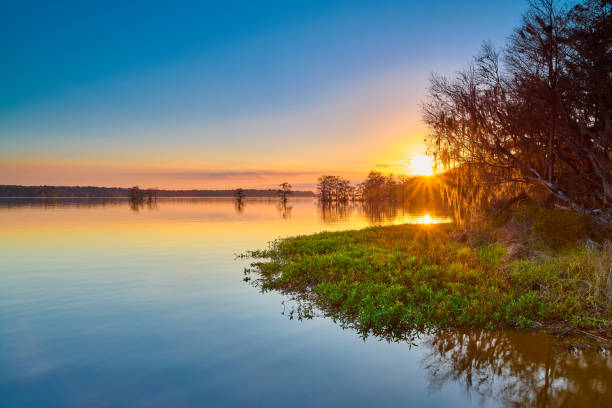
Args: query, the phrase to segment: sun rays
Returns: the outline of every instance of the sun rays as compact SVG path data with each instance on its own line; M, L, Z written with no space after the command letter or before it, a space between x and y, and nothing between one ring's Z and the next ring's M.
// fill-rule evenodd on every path
M434 163L432 158L428 156L424 155L416 155L408 160L403 160L399 162L405 167L406 173L417 176L432 176L434 173Z

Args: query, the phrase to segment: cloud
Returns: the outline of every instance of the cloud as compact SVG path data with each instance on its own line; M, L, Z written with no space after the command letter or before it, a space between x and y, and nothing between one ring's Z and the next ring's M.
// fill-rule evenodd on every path
M380 164L375 164L376 167L387 168L406 168L407 165L402 162L398 163L390 163L392 164L384 163Z
M319 171L281 171L259 170L249 170L247 171L180 171L174 172L170 171L162 172L140 172L122 173L121 176L143 176L180 179L222 179L245 178L251 178L260 179L268 177L290 177L319 175L323 173Z

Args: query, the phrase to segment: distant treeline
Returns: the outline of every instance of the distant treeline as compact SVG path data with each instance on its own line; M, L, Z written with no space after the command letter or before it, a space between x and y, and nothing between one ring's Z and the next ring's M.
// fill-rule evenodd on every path
M42 197L46 198L73 197L129 197L130 193L130 188L81 186L31 186L9 185L0 185L0 197ZM197 190L156 190L156 197L233 197L236 190ZM259 190L257 189L243 189L244 197L277 197L278 193L276 189ZM299 197L313 197L316 195L311 191L294 191L292 196Z

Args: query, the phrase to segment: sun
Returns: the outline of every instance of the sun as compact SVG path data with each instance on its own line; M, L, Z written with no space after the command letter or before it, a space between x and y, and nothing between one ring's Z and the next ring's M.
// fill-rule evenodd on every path
M433 175L434 162L431 157L423 155L417 155L412 157L411 161L406 161L405 164L409 172L414 175L427 176Z

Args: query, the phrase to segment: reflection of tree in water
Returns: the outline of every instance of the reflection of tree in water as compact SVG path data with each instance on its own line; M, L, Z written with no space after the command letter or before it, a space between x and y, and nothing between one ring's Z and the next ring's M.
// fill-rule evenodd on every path
M245 194L244 190L245 189L239 188L234 191L234 203L235 209L237 213L242 213L244 208L244 204Z
M324 223L329 224L333 224L345 222L349 220L353 211L354 211L356 205L355 203L341 202L320 202L318 207L318 211L319 219Z
M353 215L357 214L365 217L371 225L379 225L391 222L406 214L425 213L446 213L447 209L443 207L431 207L429 208L411 205L410 203L375 201L358 201L354 202L320 202L318 206L319 219L324 223L329 224L335 224L348 222Z
M0 209L9 208L30 207L47 209L51 209L59 207L85 207L89 208L110 206L113 207L117 207L124 206L126 202L124 198L111 198L89 197L73 197L45 198L35 197L11 198L6 201L4 197L0 197Z
M362 210L369 222L373 224L379 224L390 221L394 220L397 216L400 210L405 210L405 207L399 204L386 202L374 201L372 202L364 202L362 206Z
M464 390L467 401L476 398L481 405L496 400L501 406L520 407L608 407L612 398L612 355L608 352L600 352L594 346L575 353L568 351L563 342L546 333L532 333L507 330L491 330L479 329L460 331L447 329L419 331L409 327L387 327L379 328L365 327L350 319L344 319L331 311L322 310L314 305L308 294L299 294L281 291L290 298L283 302L283 315L298 320L329 316L344 329L353 330L364 340L370 337L389 342L404 343L426 349L422 364L428 375L430 390L439 392L447 385L457 384Z
M146 205L150 209L157 209L157 190L153 189L141 190L138 186L134 186L129 189L128 197L130 205L131 210L137 212Z
M354 213L362 214L371 224L375 225L394 220L401 211L405 211L405 208L400 205L396 204L381 202L323 202L319 204L319 217L321 221L327 224L334 224L348 222Z
M290 219L293 206L289 205L288 206L286 201L281 201L277 206L277 211L278 209L279 213L283 219Z
M554 337L541 333L523 333L511 331L495 331L481 330L462 331L443 330L430 337L424 344L430 350L422 362L429 375L431 389L440 390L445 384L458 383L462 385L469 399L474 394L483 401L494 398L505 406L532 406L543 407L580 406L589 407L608 406L612 398L612 358L601 354L592 349L574 354L564 349Z
M242 213L243 213L245 205L244 201L241 198L240 200L236 199L235 201L234 199L234 207L237 213L241 214Z
M139 212L141 209L146 208L150 210L158 209L157 208L157 201L147 201L128 199L130 209L135 212Z

